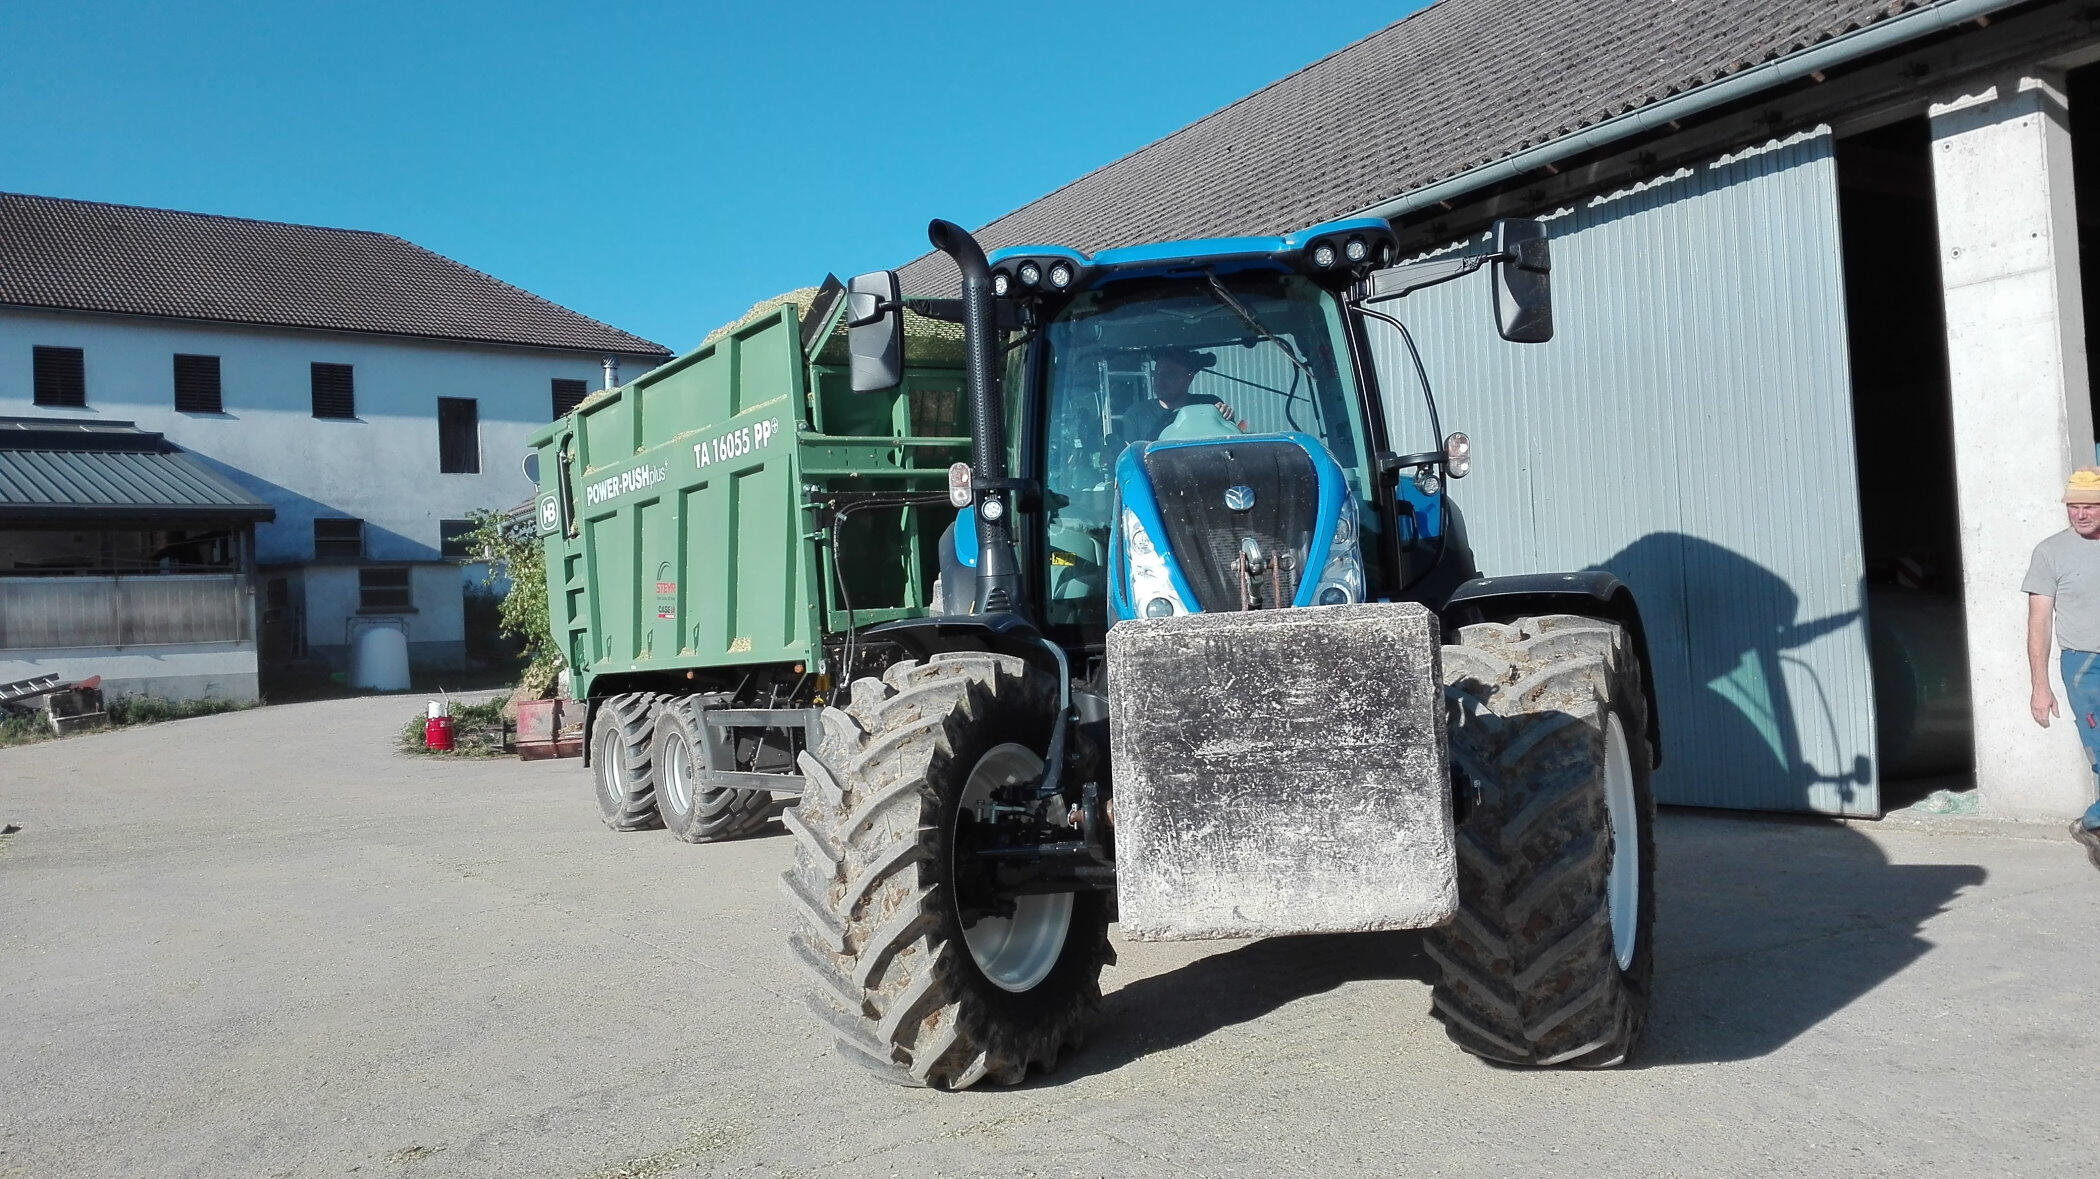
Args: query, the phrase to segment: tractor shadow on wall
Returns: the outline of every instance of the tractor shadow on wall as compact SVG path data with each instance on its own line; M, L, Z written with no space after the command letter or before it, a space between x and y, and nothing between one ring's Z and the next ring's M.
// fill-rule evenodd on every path
M1892 865L1874 841L1836 821L1669 808L1658 822L1656 965L1649 1030L1630 1068L1741 1061L1770 1054L1869 993L1931 950L1921 926L1965 889L1983 883L1985 870L1975 865ZM1264 1019L1318 1019L1320 1037L1376 1038L1444 1037L1429 1011L1429 992L1426 985L1437 972L1417 932L1273 938L1250 942L1120 986L1108 993L1089 1043L1054 1080L1112 1071L1154 1053L1173 1051L1236 1025ZM1294 1015L1281 1009L1357 982L1373 985L1338 1009ZM1124 945L1124 962L1135 967L1151 947ZM1111 967L1104 980L1114 986L1121 968ZM1291 1036L1270 1041L1287 1052Z

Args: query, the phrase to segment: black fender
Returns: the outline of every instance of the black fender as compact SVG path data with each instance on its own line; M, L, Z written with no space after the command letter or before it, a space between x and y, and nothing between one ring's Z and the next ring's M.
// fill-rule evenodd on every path
M1504 622L1523 616L1559 613L1580 615L1618 623L1627 629L1633 641L1639 666L1642 688L1648 704L1648 738L1653 768L1661 767L1663 752L1659 703L1644 623L1631 590L1607 570L1473 578L1459 585L1438 611L1447 634L1464 625L1480 622Z
M923 659L937 653L955 651L982 651L1014 656L1042 669L1062 684L1065 672L1057 654L1031 623L1017 614L1006 612L983 614L938 615L877 624L857 631L858 641L894 644L912 658Z

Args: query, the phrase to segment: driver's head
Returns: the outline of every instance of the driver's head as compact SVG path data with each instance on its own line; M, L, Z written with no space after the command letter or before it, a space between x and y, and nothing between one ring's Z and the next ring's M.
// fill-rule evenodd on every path
M1188 349L1173 349L1154 354L1154 369L1153 390L1155 398L1164 406L1171 409L1177 408L1186 403L1189 387L1195 374L1216 364L1216 355Z

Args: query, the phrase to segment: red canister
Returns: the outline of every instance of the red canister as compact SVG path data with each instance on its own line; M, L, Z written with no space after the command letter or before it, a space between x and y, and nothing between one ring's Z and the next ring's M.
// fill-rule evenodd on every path
M448 751L454 748L454 731L452 718L448 715L449 709L439 702L433 702L430 708L424 735L426 748L435 751Z

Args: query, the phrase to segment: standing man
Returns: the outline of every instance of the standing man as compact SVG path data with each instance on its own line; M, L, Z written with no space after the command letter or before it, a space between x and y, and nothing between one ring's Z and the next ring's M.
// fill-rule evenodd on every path
M2064 497L2069 528L2044 539L2035 549L2022 587L2028 596L2027 649L2031 683L2031 714L2046 729L2052 716L2062 715L2049 683L2048 660L2053 627L2069 709L2096 774L2100 776L2100 467L2084 467L2070 475ZM2072 837L2085 846L2095 866L2100 868L2100 802L2096 802L2070 826Z

